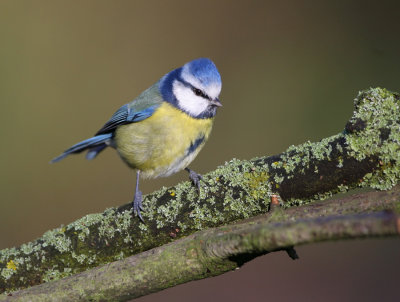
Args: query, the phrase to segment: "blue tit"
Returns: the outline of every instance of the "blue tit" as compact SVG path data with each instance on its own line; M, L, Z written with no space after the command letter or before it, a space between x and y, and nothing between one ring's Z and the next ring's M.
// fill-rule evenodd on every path
M93 159L107 147L115 148L123 161L130 167L136 170L136 187L133 202L133 211L143 221L141 213L142 207L142 193L139 189L139 177L148 178L165 177L184 169L188 171L190 179L200 189L201 176L187 167L197 155L204 145L210 134L214 118L218 107L222 106L218 98L220 93L222 84L220 75L215 65L209 58L198 58L164 75L160 80L143 92L134 100L118 109L110 119L94 136L72 146L59 156L52 160L52 164L59 161L68 155L88 150L86 157L89 160Z

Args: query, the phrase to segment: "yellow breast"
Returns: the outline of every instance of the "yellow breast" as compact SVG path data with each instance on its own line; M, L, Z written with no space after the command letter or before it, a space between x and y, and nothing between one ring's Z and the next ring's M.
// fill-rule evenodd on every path
M177 109L168 103L164 102L156 111L152 116L142 121L121 126L116 130L114 138L116 148L124 161L131 167L142 171L141 175L144 177L150 177L167 176L179 171L188 166L202 148L210 133L212 126L213 119L195 119Z

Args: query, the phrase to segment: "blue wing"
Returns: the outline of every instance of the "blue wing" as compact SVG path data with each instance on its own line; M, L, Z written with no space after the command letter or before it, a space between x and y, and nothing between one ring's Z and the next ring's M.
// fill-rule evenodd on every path
M141 121L151 116L155 111L159 107L163 101L158 89L158 82L148 89L141 94L138 98L131 102L123 106L116 111L110 119L95 135L98 135L113 132L118 126L122 125Z
M151 116L154 112L158 106L153 105L140 111L135 111L128 103L116 111L112 117L105 124L95 135L98 135L113 132L118 126L135 122L141 121Z
M102 151L108 146L111 139L112 139L113 133L116 128L121 125L140 121L145 119L151 116L159 105L153 105L139 111L132 110L131 104L126 104L116 111L116 112L106 124L96 133L94 137L87 139L76 144L66 150L59 156L55 158L51 161L52 163L60 161L68 155L75 153L79 153L85 150L89 150L86 157L89 160L93 159Z
M146 90L135 100L123 106L116 111L110 119L93 137L80 142L67 149L65 152L51 161L56 163L70 154L79 153L85 150L89 150L87 154L86 158L90 160L94 158L103 150L110 145L114 132L117 127L122 125L141 121L151 116L161 104L163 100L158 88L158 82Z

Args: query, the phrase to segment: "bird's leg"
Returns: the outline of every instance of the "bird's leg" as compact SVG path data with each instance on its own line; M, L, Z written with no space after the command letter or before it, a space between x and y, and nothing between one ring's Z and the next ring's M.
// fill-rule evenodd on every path
M139 189L139 182L140 174L140 170L138 170L136 174L136 185L134 199L132 203L133 210L134 214L138 216L143 223L144 221L140 211L143 210L142 205L142 193Z
M200 180L204 179L203 178L201 175L192 170L188 168L185 168L185 170L189 172L189 177L193 184L197 187L199 193L200 195L200 188L201 188L200 184Z

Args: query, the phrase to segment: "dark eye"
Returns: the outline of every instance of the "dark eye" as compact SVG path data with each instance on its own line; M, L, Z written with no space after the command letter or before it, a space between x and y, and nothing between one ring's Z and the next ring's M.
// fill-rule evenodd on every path
M196 88L192 88L192 90L196 96L200 96L204 98L206 98L206 96L201 90Z

